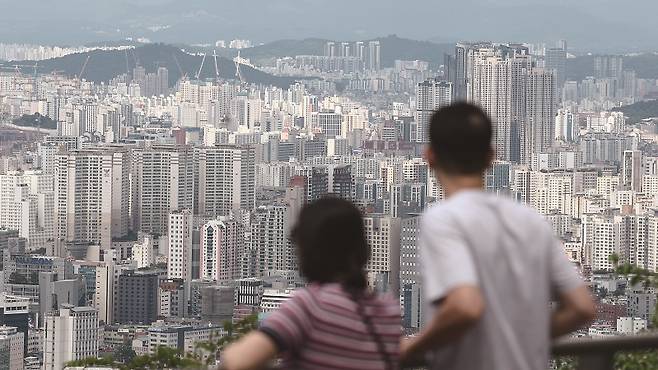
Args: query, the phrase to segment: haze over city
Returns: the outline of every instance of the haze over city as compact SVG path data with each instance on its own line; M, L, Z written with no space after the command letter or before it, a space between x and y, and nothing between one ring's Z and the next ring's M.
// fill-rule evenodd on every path
M201 0L190 1L156 0L93 1L65 0L50 5L37 0L17 1L1 0L0 37L6 42L44 43L70 45L144 37L156 42L195 43L209 42L219 38L249 38L258 43L286 39L299 39L311 37L339 40L368 39L393 34L413 39L446 42L487 39L506 40L522 39L527 42L568 39L574 49L588 51L651 51L658 48L654 35L658 33L658 26L652 17L658 10L658 5L650 0L638 0L622 3L611 0L553 0L476 0L452 1L412 0L408 1L376 0L319 2L310 0L252 1L223 1Z

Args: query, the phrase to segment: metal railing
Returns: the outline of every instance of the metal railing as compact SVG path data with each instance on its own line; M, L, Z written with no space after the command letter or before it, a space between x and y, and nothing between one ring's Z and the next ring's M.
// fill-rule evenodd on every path
M647 350L658 350L658 333L650 333L630 336L609 337L597 339L585 338L568 338L557 341L553 344L552 351L553 358L560 357L567 357L575 360L575 370L614 370L615 354L622 352L631 352ZM416 369L427 369L426 364L422 360L403 364L402 368L407 370Z
M614 369L614 364L615 354L622 352L629 352L647 350L658 350L658 333L651 333L628 336L611 337L596 339L570 338L558 341L553 345L552 352L553 356L560 357L571 357L577 359L577 370L610 370Z

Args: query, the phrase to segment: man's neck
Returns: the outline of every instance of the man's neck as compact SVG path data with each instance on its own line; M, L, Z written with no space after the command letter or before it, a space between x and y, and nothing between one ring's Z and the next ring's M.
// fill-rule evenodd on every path
M483 176L478 175L476 176L472 176L444 176L439 179L439 181L443 187L444 192L446 198L450 198L460 192L468 190L484 190L484 185Z

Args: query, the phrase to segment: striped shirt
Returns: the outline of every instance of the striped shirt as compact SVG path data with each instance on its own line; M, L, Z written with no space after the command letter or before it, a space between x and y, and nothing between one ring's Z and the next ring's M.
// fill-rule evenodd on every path
M399 305L393 298L373 295L367 295L360 299L361 312L370 319L370 329L359 313L358 306L349 293L345 292L339 284L314 284L300 290L278 310L267 317L259 329L271 338L276 344L283 357L285 369L333 369L376 370L397 368L399 353L399 342L401 334L401 321ZM379 338L379 345L371 331ZM387 355L382 354L382 348ZM385 359L389 361L388 367Z

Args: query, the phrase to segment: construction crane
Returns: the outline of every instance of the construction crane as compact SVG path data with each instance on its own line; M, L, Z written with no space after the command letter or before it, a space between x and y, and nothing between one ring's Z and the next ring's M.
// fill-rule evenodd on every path
M238 50L238 54L237 57L234 58L234 61L236 69L236 76L241 83L244 83L244 79L241 72L240 71L240 66L242 62L242 59L240 55L240 50Z
M182 80L186 80L187 78L187 73L183 71L183 70L175 53L172 55L177 66L181 77L179 78Z
M82 66L81 70L77 77L78 80L81 80L83 74L86 68L91 56L89 55L87 55L86 59Z
M198 71L195 76L195 79L198 80L199 80L202 70L206 57L206 53L203 53L203 55L202 59L201 64Z
M219 82L220 80L220 75L218 66L216 50L213 50L213 54L215 71L216 82Z

